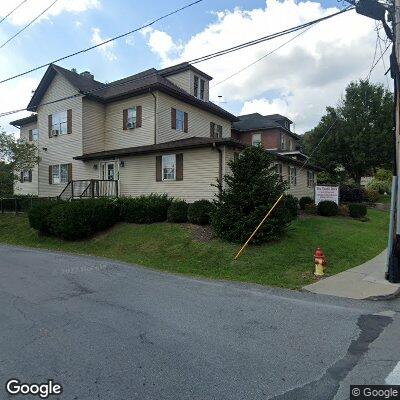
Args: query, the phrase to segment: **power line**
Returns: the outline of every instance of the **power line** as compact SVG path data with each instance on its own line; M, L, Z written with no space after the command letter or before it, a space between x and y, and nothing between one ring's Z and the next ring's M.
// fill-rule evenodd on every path
M0 24L5 20L11 15L25 3L29 0L24 0L22 1L13 9L6 15L0 20Z
M2 48L19 35L25 30L39 18L44 14L52 7L54 6L54 4L59 0L56 0L51 4L32 20L20 30L3 43L0 45L0 49Z
M143 29L151 26L157 22L164 19L185 9L190 7L203 1L204 0L197 0L195 1L161 16L155 19L150 22L132 30L109 39L97 44L70 54L59 58L47 63L33 68L29 70L7 78L0 81L0 84L22 76L26 75L30 73L46 67L50 65L69 58L89 51L121 38L125 37L131 34Z
M61 101L69 99L75 97L88 95L104 89L118 86L133 82L138 80L142 80L144 78L142 77L134 77L130 79L126 80L122 82L113 83L94 89L73 95L54 100L50 102L43 104L44 105L52 104ZM281 45L277 48L273 50L268 54L262 57L263 58L282 47L302 34L307 30L313 26L314 24L335 16L346 11L349 11L350 9L345 10L340 11L342 12L332 14L323 18L317 20L311 21L305 24L299 25L302 27L306 26L307 28L299 34L292 38L288 41ZM24 111L28 111L24 108L22 109L13 110L1 113L0 112L0 117L13 114ZM291 33L291 29L279 32L286 32L285 34ZM229 79L241 71L239 71L231 76L226 78L224 81ZM274 38L277 34L273 34L268 36ZM188 63L192 63L192 61L188 61ZM263 39L267 38L264 35ZM240 47L240 45L234 47ZM216 53L210 53L213 55ZM202 57L208 57L207 55ZM247 44L248 42L244 43ZM216 83L219 84L220 82Z
M321 18L314 20L308 22L297 26L292 27L282 31L275 33L244 43L237 45L227 49L222 50L194 59L190 61L191 64L195 64L201 62L235 51L255 45L266 41L271 40L284 35L295 32L316 24L323 21L344 13L350 11L354 9L354 7L348 7L348 8L341 10L337 12Z

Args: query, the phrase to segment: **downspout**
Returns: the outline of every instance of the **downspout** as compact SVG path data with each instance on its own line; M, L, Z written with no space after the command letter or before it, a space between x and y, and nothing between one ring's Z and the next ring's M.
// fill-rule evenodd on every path
M213 142L213 148L217 150L219 154L219 169L218 178L219 182L218 186L219 194L221 194L222 190L222 186L223 170L222 172L223 166L223 157L222 150L217 146L215 142Z
M157 97L151 90L150 94L151 93L154 99L154 144L157 144Z

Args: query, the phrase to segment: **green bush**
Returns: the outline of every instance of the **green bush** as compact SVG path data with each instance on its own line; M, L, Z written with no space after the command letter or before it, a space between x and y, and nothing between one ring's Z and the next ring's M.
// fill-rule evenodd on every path
M361 218L366 216L367 212L367 207L363 204L351 203L353 204L349 204L349 213L350 217L355 218Z
M142 224L160 222L166 221L168 209L172 201L173 200L166 195L162 195L152 194L151 195L132 198L129 197L117 199L120 209L121 220L126 222Z
M306 205L313 204L314 204L314 200L310 197L306 196L302 197L301 197L299 201L300 208L301 210L305 210Z
M207 200L200 200L190 204L189 204L187 213L188 221L193 224L201 225L205 225L209 224L210 220L210 213L212 209L212 203Z
M240 157L229 162L231 173L224 176L224 186L218 194L211 215L211 222L214 232L221 238L229 241L242 243L248 238L276 201L287 189L287 185L280 181L272 166L275 160L273 156L259 147L249 146L243 150ZM254 237L252 243L260 243L279 239L283 236L290 222L294 217L294 208L286 208L295 203L289 199L280 203Z
M336 216L338 213L338 206L335 202L331 201L322 201L318 204L317 208L317 212L319 215L326 216Z
M366 198L368 202L375 203L379 201L380 196L379 191L368 187L368 188L365 189L365 198Z
M84 200L75 200L70 202L66 202L58 204L51 209L48 219L50 228L50 233L57 237L67 240L77 240L86 238L97 232L110 227L118 221L119 217L119 209L116 201L108 199L88 199Z
M186 202L182 200L174 200L168 209L167 218L168 222L172 222L179 223L187 222L188 216L188 206Z
M298 216L299 206L299 200L295 197L292 195L288 194L283 197L282 202L283 206L287 211L289 214L289 222Z
M45 201L38 202L32 206L28 212L28 218L30 226L34 229L45 235L50 235L50 223L49 218L51 210L56 206L62 204L63 202L59 200L47 200Z
M313 203L311 204L306 204L305 206L305 210L304 208L305 213L310 214L316 214L317 212L317 208L315 204Z

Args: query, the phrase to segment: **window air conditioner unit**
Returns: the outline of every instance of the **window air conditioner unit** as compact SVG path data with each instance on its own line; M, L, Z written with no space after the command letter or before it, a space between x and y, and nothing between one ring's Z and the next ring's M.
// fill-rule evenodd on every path
M128 122L127 124L127 128L130 129L134 129L135 127L135 123L133 122Z
M60 130L54 129L51 131L53 137L54 136L58 136L59 135L59 131Z

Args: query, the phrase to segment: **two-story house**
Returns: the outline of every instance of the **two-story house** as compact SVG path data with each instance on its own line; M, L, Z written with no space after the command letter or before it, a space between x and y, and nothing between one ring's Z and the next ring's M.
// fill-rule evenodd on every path
M247 145L254 145L261 146L268 151L274 153L276 160L276 167L281 179L288 182L290 193L299 198L305 196L314 197L314 188L316 181L316 172L320 171L321 169L308 163L304 165L308 157L302 153L300 145L300 137L291 130L292 121L286 117L279 114L266 115L264 116L258 113L250 114L238 116L239 121L233 122L232 129L232 137L237 140Z
M211 77L188 63L178 65L159 70L153 68L108 84L96 81L90 72L78 73L53 65L48 68L32 97L27 109L35 114L11 123L20 128L21 137L36 143L41 161L33 171L23 171L15 189L17 193L35 194L41 197L58 196L65 198L84 196L90 194L132 196L154 193L162 193L191 202L200 199L212 199L217 189L213 184L230 170L226 164L249 142L236 126L242 120L209 101L209 84ZM299 163L294 159L280 155L292 163Z

